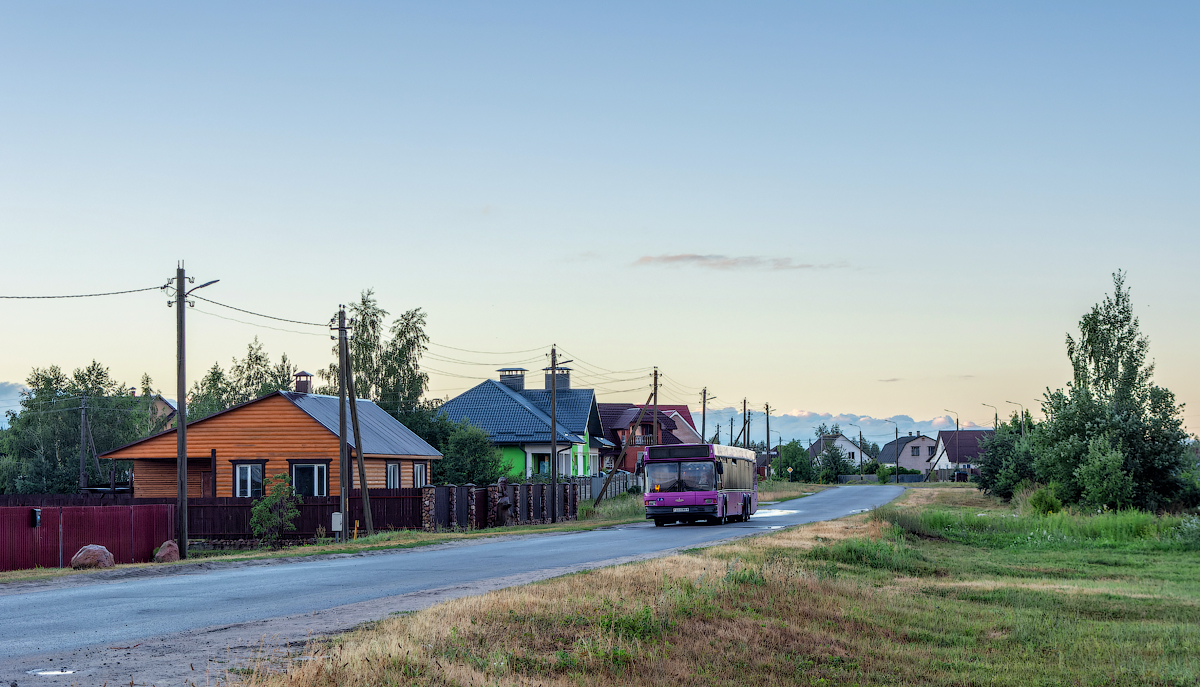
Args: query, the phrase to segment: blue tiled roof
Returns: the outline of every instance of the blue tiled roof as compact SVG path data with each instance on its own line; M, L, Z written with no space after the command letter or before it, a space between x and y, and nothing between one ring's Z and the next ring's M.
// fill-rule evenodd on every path
M465 420L488 433L493 442L499 444L549 443L551 439L549 409L550 392L545 390L518 392L494 380L487 380L442 405L441 409L454 422ZM592 413L594 406L594 391L590 389L558 389L557 396L558 442L583 443L583 432L590 430L594 440L604 441L598 416Z

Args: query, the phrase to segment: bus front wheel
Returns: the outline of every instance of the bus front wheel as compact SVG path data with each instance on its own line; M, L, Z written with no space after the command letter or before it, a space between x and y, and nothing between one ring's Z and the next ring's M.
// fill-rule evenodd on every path
M654 525L657 527L661 527L665 526L666 523L664 519L659 518L655 518L654 521Z

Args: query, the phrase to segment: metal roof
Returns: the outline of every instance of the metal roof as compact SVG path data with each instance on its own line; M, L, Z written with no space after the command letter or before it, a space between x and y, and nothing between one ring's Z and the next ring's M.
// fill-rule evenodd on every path
M539 390L516 391L494 380L487 380L445 403L440 408L451 420L457 422L465 419L471 424L487 432L493 442L499 444L518 444L549 443L551 439L549 409L549 391ZM557 389L557 440L566 443L583 443L583 432L590 430L591 441L604 445L611 443L603 438L598 415L592 412L595 406L593 389Z
M442 454L373 402L359 398L358 405L359 424L364 446L363 455L432 456L441 457ZM311 417L336 435L339 428L339 410L338 397L282 391L278 392ZM347 406L347 433L350 446L355 446L349 411Z

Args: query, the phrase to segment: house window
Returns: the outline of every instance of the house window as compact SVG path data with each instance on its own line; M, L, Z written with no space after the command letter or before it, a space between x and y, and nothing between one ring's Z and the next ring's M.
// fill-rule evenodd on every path
M914 457L919 457L920 455L920 447L918 446L915 446L911 447L911 456Z
M855 460L855 452L849 452L848 455L848 459L851 461Z
M934 446L929 446L927 447L928 451L928 456L932 458L935 454L935 451L936 447Z
M419 488L425 486L427 483L427 476L426 471L427 465L424 463L414 463L413 468L414 487Z
M305 464L301 463L292 465L292 483L294 492L301 496L327 496L327 464Z
M388 463L387 467L386 488L391 489L397 489L401 488L401 465L398 463Z
M257 463L253 464L239 464L235 466L235 497L256 498L263 496L263 464Z

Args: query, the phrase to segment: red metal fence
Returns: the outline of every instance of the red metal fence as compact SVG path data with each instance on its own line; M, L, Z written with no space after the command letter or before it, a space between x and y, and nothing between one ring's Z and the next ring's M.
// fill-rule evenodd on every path
M0 507L0 571L41 567L66 567L77 550L88 544L102 544L112 553L116 563L147 562L152 558L154 548L173 536L174 522L172 506L159 504L114 506L16 506ZM34 519L34 511L40 511L40 519Z

